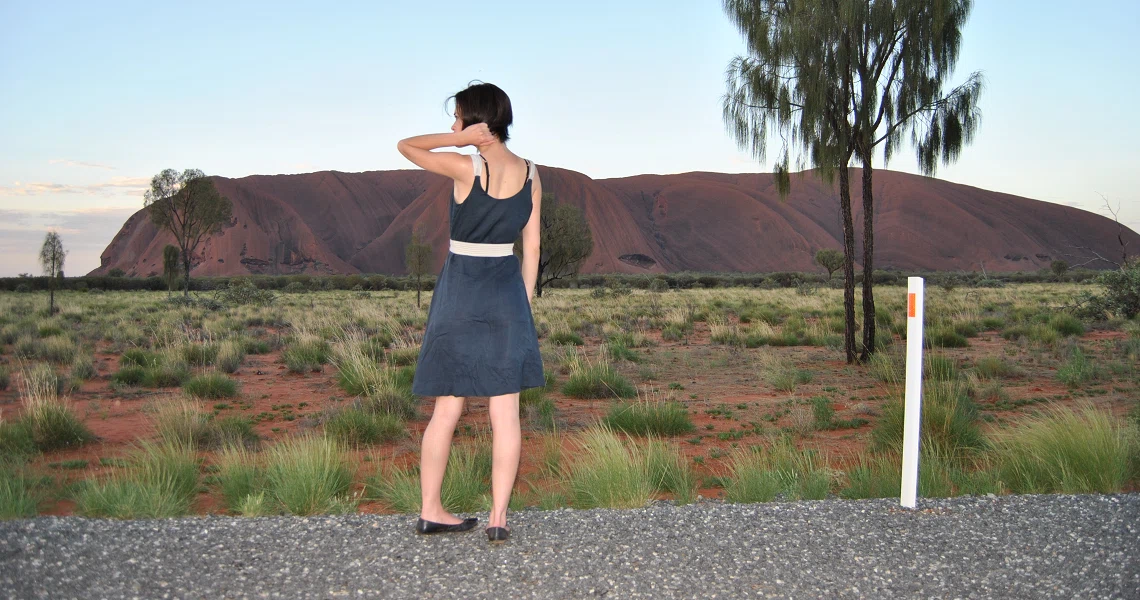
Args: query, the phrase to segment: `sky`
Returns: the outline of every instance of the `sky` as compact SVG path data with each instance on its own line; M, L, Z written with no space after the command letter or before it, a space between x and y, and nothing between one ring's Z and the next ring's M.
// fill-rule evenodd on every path
M416 168L396 151L397 140L414 135L448 131L452 121L444 100L474 80L493 82L510 94L515 117L509 145L517 155L600 179L650 173L771 171L777 147L761 162L739 149L721 119L726 67L745 47L719 1L531 2L153 2L0 2L0 276L40 272L37 255L47 229L56 229L68 251L65 274L82 275L99 265L99 256L129 215L141 208L150 178L165 168L194 168L225 177L335 170L348 172ZM952 83L980 70L985 79L980 130L956 163L937 170L937 178L1107 214L1106 201L1132 229L1140 231L1140 128L1130 109L1140 94L1133 61L1140 55L1140 4L1132 0L1089 0L1078 5L1051 0L975 1ZM886 169L918 172L911 147L898 151Z

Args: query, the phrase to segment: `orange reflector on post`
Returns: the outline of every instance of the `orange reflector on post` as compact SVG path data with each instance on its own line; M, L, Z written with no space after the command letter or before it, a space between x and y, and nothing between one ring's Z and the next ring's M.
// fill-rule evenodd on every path
M916 294L912 293L908 293L908 317L912 318L916 316Z

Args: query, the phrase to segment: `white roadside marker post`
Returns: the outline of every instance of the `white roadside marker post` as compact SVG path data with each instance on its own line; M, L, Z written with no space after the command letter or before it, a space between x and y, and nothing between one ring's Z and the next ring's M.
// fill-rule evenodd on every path
M924 280L920 277L908 277L906 369L903 442L900 505L907 508L915 508L916 502L919 462L919 450L922 396L924 300Z

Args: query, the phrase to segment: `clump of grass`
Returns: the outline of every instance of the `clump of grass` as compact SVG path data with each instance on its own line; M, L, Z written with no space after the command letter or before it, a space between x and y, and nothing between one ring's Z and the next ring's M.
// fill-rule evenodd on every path
M548 397L544 397L536 402L528 403L523 407L527 420L532 423L539 429L545 431L551 431L556 429L557 423L557 410L553 400Z
M334 514L345 512L351 504L346 496L352 483L352 473L345 460L341 444L333 439L321 436L305 435L280 442L269 448L265 480L267 493L290 514L301 516L317 514Z
M1076 388L1088 383L1101 379L1104 375L1104 370L1100 365L1088 359L1079 347L1075 347L1068 361L1056 371L1056 378L1070 388Z
M0 391L6 391L10 384L10 373L7 367L3 365L0 365Z
M186 445L192 448L198 448L200 442L209 437L209 432L210 419L208 414L202 410L196 402L191 399L183 397L175 397L161 400L151 418L160 437L170 443Z
M115 373L111 377L112 382L117 384L134 386L142 384L147 376L147 369L138 365L131 364L123 366Z
M221 343L217 352L216 363L217 368L226 373L234 373L241 365L245 358L245 346L242 340L238 339L230 339Z
M584 399L609 398L627 398L632 397L636 394L636 390L624 377L619 374L609 362L603 359L596 363L589 363L581 354L576 354L569 360L570 374L569 379L563 387L563 393L570 397Z
M28 457L37 453L38 449L33 434L26 420L10 421L0 421L0 461L21 462Z
M606 346L609 357L613 360L625 360L636 363L641 361L641 357L627 346L623 341L611 339Z
M672 494L675 505L691 503L695 498L696 480L689 463L675 445L651 438L645 442L643 449L645 460L645 469L651 484L656 491Z
M363 407L371 411L389 413L403 419L410 418L415 415L417 402L409 387L401 381L399 372L377 362L369 357L360 344L350 340L337 345L330 361L338 368L338 383L345 392L364 398Z
M982 463L973 465L949 459L934 452L923 451L919 461L918 494L923 497L947 497L959 494L983 495L1004 493L1004 488L994 472ZM898 497L901 489L901 460L899 455L891 453L877 453L870 455L861 455L857 463L847 473L847 485L838 493L842 498L852 499Z
M219 345L211 343L189 343L182 346L183 359L191 365L201 367L214 365L217 359L219 352Z
M797 450L787 438L782 438L770 447L738 448L731 453L728 466L730 471L725 488L726 501L743 503L771 501L781 494L789 500L826 498L831 486L832 475L825 458L811 449Z
M78 351L75 341L65 336L57 336L36 340L34 344L34 357L54 363L59 364L67 364L73 361Z
M578 508L635 508L645 506L655 493L655 486L645 467L645 459L636 445L627 447L609 427L595 426L581 432L576 440L577 450L573 455L574 459L566 468L566 481L573 504Z
M831 429L834 417L834 408L830 399L824 396L816 396L811 399L813 418L814 429L821 430Z
M321 370L323 365L327 363L329 358L330 347L327 341L310 334L302 335L282 352L282 359L285 363L289 371L297 373L317 372Z
M472 443L453 445L441 489L441 500L444 507L450 512L469 513L483 508L484 498L490 489L491 459L490 442L479 436ZM407 467L392 467L378 473L365 484L370 494L382 500L398 513L412 513L420 511L421 497L418 465Z
M659 399L651 401L640 399L636 402L619 402L612 407L603 422L607 426L615 430L641 436L654 435L672 436L692 432L695 428L684 406L678 402Z
M133 451L128 467L116 470L111 476L96 480L87 480L76 494L76 512L84 516L127 519L136 518L164 518L187 515L199 484L198 461L191 447L166 441L157 444L144 440Z
M777 391L788 392L794 391L797 385L810 383L813 377L810 371L796 368L789 362L769 355L762 363L763 374L768 383L774 387Z
M225 506L232 512L246 516L258 516L271 513L271 509L264 493L264 470L258 463L257 457L242 445L224 445L216 459L217 472L216 479Z
M892 355L886 352L876 352L871 358L868 364L871 375L881 382L893 385L900 385L903 381L902 367L898 364L898 360Z
M77 381L85 381L94 378L97 374L91 355L84 353L79 353L72 362L70 372L70 376Z
M1060 313L1053 316L1049 321L1048 325L1058 333L1064 336L1079 336L1083 334L1085 329L1081 321L1072 315L1065 313Z
M209 372L192 377L183 384L183 391L196 398L208 399L231 398L238 394L237 382L220 373L214 372Z
M521 391L520 396L520 407L524 408L531 405L536 404L542 400L547 392L552 389L555 381L554 373L547 369L544 373L544 385L540 387L529 388Z
M1004 359L998 356L985 356L978 359L975 365L975 369L979 377L992 379L1016 376L1019 372L1016 366Z
M958 380L958 370L954 360L944 356L932 353L928 353L924 365L924 378L929 381L936 381L943 382Z
M145 368L154 366L162 362L161 356L141 348L129 348L123 352L120 358L120 367L131 365Z
M977 408L969 396L967 386L959 381L941 382L933 381L924 385L924 397L921 410L920 442L923 449L953 458L964 458L988 446L977 425ZM892 399L886 406L872 434L873 449L901 453L903 433L904 404L902 396Z
M952 326L943 325L932 328L924 334L923 339L924 347L929 348L964 348L970 346L967 337L957 331Z
M190 365L177 353L171 352L169 356L146 368L141 382L144 386L157 388L182 386L191 376Z
M41 451L49 451L61 448L80 445L93 441L95 436L74 413L68 401L59 396L59 379L50 366L42 363L25 369L21 373L22 384L21 395L23 410L21 419L26 425L37 448Z
M352 407L335 412L324 424L326 435L353 447L383 443L397 439L407 434L404 421L392 413L368 411Z
M29 474L22 469L9 465L0 463L0 519L34 518L39 512L39 505L43 495L39 483L39 479Z
M997 439L996 460L1001 479L1012 491L1019 493L1116 493L1122 491L1136 467L1140 430L1117 419L1108 413L1087 404L1074 409L1061 406L1051 407L1003 432Z
M572 331L566 330L560 330L551 333L550 338L553 343L557 345L569 345L580 346L584 344L584 342L580 335Z

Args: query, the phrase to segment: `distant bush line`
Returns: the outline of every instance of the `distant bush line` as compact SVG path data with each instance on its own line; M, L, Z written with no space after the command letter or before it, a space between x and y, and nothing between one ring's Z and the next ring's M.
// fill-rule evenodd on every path
M802 286L842 288L842 279L838 276L828 282L826 274L791 272L752 273L728 272L716 273L677 272L664 274L587 274L548 283L543 289L594 288L675 289L749 287L766 289L781 288L797 288ZM377 275L295 275L256 275L225 277L194 277L191 281L191 291L211 291L226 287L237 281L252 281L258 288L290 292L333 290L381 291L386 290L415 290L415 281L410 276ZM1072 269L1060 277L1048 269L1029 272L990 273L988 277L976 272L908 272L892 270L875 270L874 283L878 285L906 285L908 276L924 276L929 284L947 288L960 287L995 287L1012 283L1042 283L1062 281L1074 283L1093 283L1101 271L1086 269ZM167 283L160 277L98 276L65 277L57 289L77 291L101 290L106 291L131 290L165 291ZM48 289L48 277L0 277L0 291L40 291ZM423 289L430 291L434 288L435 276L423 278ZM857 283L862 282L862 274L856 274Z

